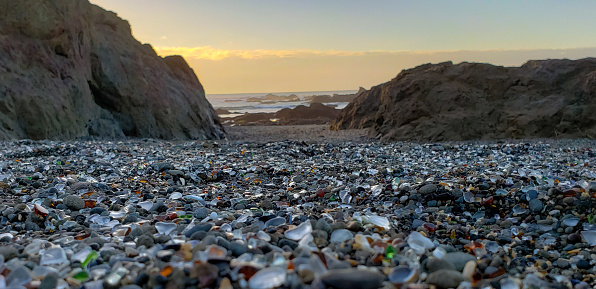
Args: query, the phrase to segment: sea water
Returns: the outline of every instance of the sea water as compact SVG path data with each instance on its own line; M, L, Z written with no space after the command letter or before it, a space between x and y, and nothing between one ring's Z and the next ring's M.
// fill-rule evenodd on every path
M332 96L335 94L341 95L350 94L355 94L357 90L342 90L338 91L321 91L299 92L276 92L271 94L278 96L289 96L294 94L301 100L297 101L264 102L254 102L246 101L252 98L264 97L271 93L248 93L226 94L207 94L206 97L215 109L222 109L227 110L232 114L220 115L220 117L231 117L246 113L273 113L285 108L294 108L297 106L302 105L309 106L309 101L306 99L310 96L323 95L328 95ZM348 102L336 102L332 103L324 103L327 105L333 106L338 109L342 109L347 106Z

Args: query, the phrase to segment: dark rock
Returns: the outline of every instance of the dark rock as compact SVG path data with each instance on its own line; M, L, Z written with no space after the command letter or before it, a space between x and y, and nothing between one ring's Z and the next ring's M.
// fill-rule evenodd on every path
M353 269L351 268L347 269L330 270L328 271L320 277L321 281L328 287L340 289L348 289L352 288L356 289L375 289L381 287L382 282L385 278L384 274L374 271Z
M204 219L209 215L209 211L208 209L204 207L202 207L195 209L193 212L193 216L198 219Z
M205 232L209 232L213 225L209 223L199 223L192 228L186 232L185 231L185 236L188 237L192 236L195 233L201 231Z
M453 270L446 269L442 269L429 274L426 280L429 284L433 284L439 288L447 289L448 288L457 288L460 283L464 281L464 278L461 272Z
M134 214L128 214L124 220L123 221L124 224L136 222L138 219L138 217Z
M476 258L472 255L462 252L450 252L452 253L447 253L442 259L449 262L454 265L455 269L456 270L461 272L465 266L467 262L472 260L476 260Z
M437 190L437 186L433 184L427 184L418 189L418 191L419 193L425 195L433 193Z
M248 247L245 245L235 242L231 242L229 248L229 249L232 253L233 256L237 257L247 252L248 251Z
M593 96L596 88L596 57L577 60L558 59L530 61L520 67L505 67L479 63L462 63L455 65L450 62L423 65L403 71L391 81L358 93L355 100L350 103L331 124L331 129L369 128L371 136L377 136L384 140L416 140L435 141L479 139L536 138L589 138L596 134L596 115L591 113L596 107Z
M326 232L329 234L331 234L333 230L332 228L327 222L324 218L320 218L317 222L315 226L315 229L321 230Z
M362 229L362 224L360 222L353 220L354 221L350 221L347 225L347 229L351 231L361 231Z
M4 69L0 70L0 94L7 96L6 100L0 104L1 123L0 139L70 139L81 137L121 138L127 136L172 139L189 139L222 138L223 129L215 112L207 100L202 86L194 72L181 56L159 57L150 45L143 45L133 38L129 23L119 18L117 14L83 0L41 3L28 0L4 5L0 12L0 51L0 61Z
M154 239L150 236L146 235L143 235L139 236L136 242L137 244L137 246L144 246L148 248L152 247L155 243Z
M58 274L54 273L48 273L43 279L38 289L52 289L57 287L58 279L59 278Z
M576 264L577 268L580 269L588 269L592 267L592 265L587 261L583 259L580 259Z
M0 255L3 255L5 260L7 261L18 256L18 251L16 247L12 245L4 245L0 246Z
M63 199L63 204L67 206L70 210L77 211L82 209L85 207L85 203L84 202L80 197L72 195L69 195Z
M443 259L439 259L434 258L430 259L426 262L426 268L429 273L430 273L443 269L455 270L455 268L454 264L450 262Z
M194 233L190 236L191 241L192 240L202 240L207 236L207 232L203 231L198 231Z
M540 200L536 199L532 199L529 203L529 207L532 212L535 213L539 213L544 207L543 203Z
M568 260L562 258L558 258L556 262L556 266L562 269L566 269L570 267L570 264Z

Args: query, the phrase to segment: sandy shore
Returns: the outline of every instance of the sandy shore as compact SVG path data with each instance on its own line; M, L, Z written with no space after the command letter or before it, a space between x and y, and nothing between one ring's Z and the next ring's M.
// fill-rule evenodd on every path
M330 131L327 125L296 125L294 126L226 126L225 129L228 134L231 141L254 142L263 143L290 140L312 142L343 142L347 141L356 142L362 142L375 141L367 136L367 130L352 130Z

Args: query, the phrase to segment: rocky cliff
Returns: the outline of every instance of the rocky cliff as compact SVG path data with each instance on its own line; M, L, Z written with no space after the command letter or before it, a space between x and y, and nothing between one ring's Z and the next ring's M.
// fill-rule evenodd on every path
M331 129L370 128L371 135L386 140L408 140L431 141L521 138L596 138L596 58L577 60L552 60L530 61L520 67L503 67L477 63L461 63L454 66L451 62L424 65L403 71L392 80L359 93L354 101L349 104L331 125Z
M109 137L147 137L167 139L217 139L223 136L223 129L215 112L207 100L202 86L193 71L180 56L160 58L149 44L143 45L133 38L129 24L113 13L91 4L86 0L0 0L0 139L30 138L35 139L69 139L88 136Z

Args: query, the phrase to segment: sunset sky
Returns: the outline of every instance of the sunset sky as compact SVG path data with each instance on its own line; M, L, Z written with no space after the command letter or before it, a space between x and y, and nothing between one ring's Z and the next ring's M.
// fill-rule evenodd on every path
M90 0L95 4L114 12L131 23L134 35L141 43L149 43L163 56L174 54L183 55L198 75L208 94L229 93L346 90L372 86L388 81L404 69L428 62L461 61L489 62L500 65L520 65L529 59L596 57L596 16L596 0L561 1L539 0L533 1L470 1L326 0L283 1L279 0L185 0L169 1L147 0Z

